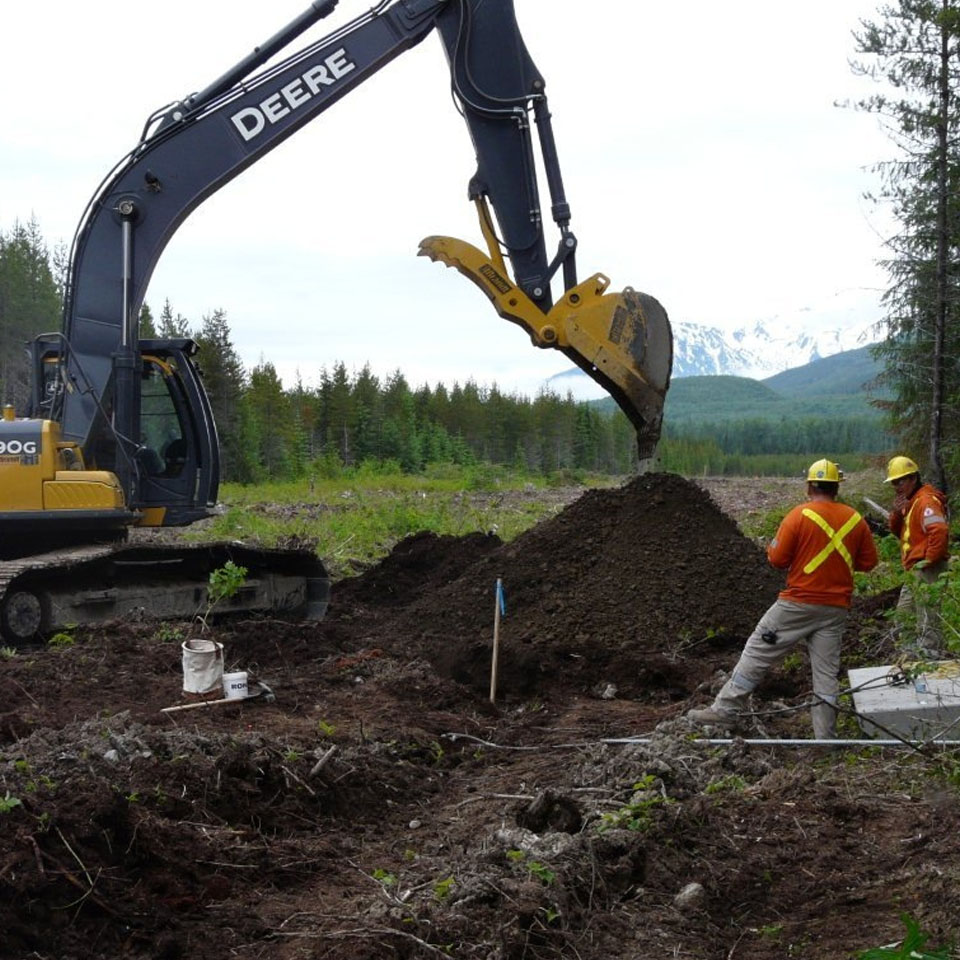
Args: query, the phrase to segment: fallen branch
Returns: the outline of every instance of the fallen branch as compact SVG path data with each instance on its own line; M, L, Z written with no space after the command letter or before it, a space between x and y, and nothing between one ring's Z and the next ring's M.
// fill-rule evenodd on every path
M316 795L315 791L295 773L286 766L281 764L281 768L285 773L302 786L313 796L315 797Z
M58 860L46 851L42 851L43 857L58 871L58 875L62 876L70 883L83 892L84 896L71 903L55 909L67 909L78 904L89 898L102 910L113 917L120 916L115 909L94 891L94 880L87 886ZM101 872L98 868L97 880Z
M80 858L70 845L59 827L55 827L57 833L63 843L83 871L87 878L91 891L93 887L93 881L87 868Z
M310 771L308 776L312 778L318 775L323 768L328 762L331 759L337 748L334 744L320 757L314 766Z
M389 928L372 927L349 930L339 930L327 932L300 932L274 931L274 936L280 937L322 939L354 939L369 938L373 936L394 936L404 938L413 942L432 953L449 960L450 954L438 948L426 941L408 932Z
M35 837L36 836L30 835L29 839L33 849L36 864L41 877L45 878L45 872L42 861L41 852Z

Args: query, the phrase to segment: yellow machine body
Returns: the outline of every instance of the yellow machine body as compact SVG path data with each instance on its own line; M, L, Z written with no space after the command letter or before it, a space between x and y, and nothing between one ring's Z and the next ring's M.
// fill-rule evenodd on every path
M6 414L0 424L0 510L4 513L58 511L125 511L125 498L116 477L109 471L84 469L82 454L76 444L61 442L59 423L47 420L18 420Z

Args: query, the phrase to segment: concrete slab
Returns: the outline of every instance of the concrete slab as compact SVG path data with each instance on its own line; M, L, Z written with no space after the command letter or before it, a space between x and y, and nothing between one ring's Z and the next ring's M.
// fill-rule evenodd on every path
M960 740L960 661L941 661L926 665L923 671L907 681L901 668L891 665L851 669L848 674L855 709L860 717L860 724L866 736L886 739L892 733L911 740L941 739Z

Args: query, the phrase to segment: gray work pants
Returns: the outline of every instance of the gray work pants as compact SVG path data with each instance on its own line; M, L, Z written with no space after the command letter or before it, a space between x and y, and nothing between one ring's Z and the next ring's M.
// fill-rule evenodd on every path
M740 658L729 679L716 697L713 708L723 712L739 712L745 708L748 697L770 669L778 664L801 642L806 642L811 665L813 690L816 701L811 711L814 734L817 739L830 739L836 736L836 704L838 699L841 644L844 625L848 611L845 607L799 603L779 598L764 614L748 639ZM765 633L776 633L776 643L768 643L760 638Z
M897 612L914 616L915 624L907 624L901 635L904 639L903 645L907 653L920 657L936 659L946 655L939 620L940 615L938 609L925 603L914 585L914 578L918 578L927 584L935 583L940 575L947 569L947 562L943 560L920 569L914 568L907 572L905 581L901 589L897 606Z

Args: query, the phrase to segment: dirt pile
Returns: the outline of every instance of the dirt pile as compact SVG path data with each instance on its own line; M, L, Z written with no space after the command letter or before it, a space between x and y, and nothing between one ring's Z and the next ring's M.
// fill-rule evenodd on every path
M651 666L678 652L705 644L719 650L740 645L782 586L782 575L769 567L761 549L747 539L702 489L675 475L649 474L617 489L591 490L557 516L538 525L509 544L487 551L453 580L450 556L445 557L443 582L435 578L387 625L386 648L396 656L428 659L438 671L481 692L489 686L495 582L503 579L507 614L502 622L499 689L506 696L535 696L559 687L586 690L613 682L624 696L633 696L651 685Z

